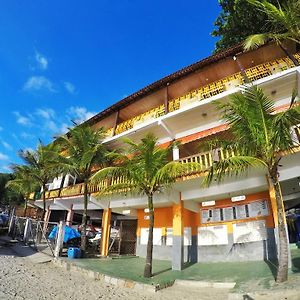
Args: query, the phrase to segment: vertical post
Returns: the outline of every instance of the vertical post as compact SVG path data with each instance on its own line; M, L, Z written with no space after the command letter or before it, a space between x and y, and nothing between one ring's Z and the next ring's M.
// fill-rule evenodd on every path
M15 224L15 212L16 208L14 207L12 211L11 211L9 223L8 234L11 236L13 236Z
M237 56L234 56L233 59L237 63L242 75L244 79L245 83L249 83L250 81L247 75L245 70Z
M116 113L114 125L112 135L114 136L115 135L115 131L117 127L119 120L119 109Z
M177 145L176 145L174 146L173 147L173 158L174 162L175 160L179 160L180 154L179 149Z
M26 245L29 239L30 228L31 222L30 218L26 218L25 228L24 231L24 235L23 240Z
M50 220L51 210L49 205L48 207L45 214L44 218L43 222L44 221L43 227L43 231L46 232L48 226L49 218Z
M169 94L168 87L169 89L169 84L168 82L165 90L165 96L164 103L165 113L166 115L169 111L169 107L168 105L169 99Z
M103 211L102 222L101 244L101 256L108 256L109 241L110 235L110 228L111 214L111 210L112 209L108 208Z
M180 199L178 204L174 204L173 207L173 236L172 257L172 270L182 270L184 258L183 257L184 253L183 236L184 227L183 220L183 204L181 199L181 195L180 194Z
M56 240L56 244L55 248L54 255L56 258L60 256L63 246L64 237L65 231L65 223L64 221L60 221L58 228L57 238Z
M73 209L73 205L71 205L70 209L68 211L66 221L66 225L68 226L72 226L73 219L74 213Z

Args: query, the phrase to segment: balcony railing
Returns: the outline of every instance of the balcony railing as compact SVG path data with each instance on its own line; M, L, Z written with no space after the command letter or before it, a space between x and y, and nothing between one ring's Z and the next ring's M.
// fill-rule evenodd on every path
M182 108L229 90L235 88L244 83L244 78L243 73L239 72L194 90L178 98L172 99L168 102L168 108L169 112L175 111ZM295 66L291 59L286 57L265 63L246 69L245 68L245 73L249 81L254 81L277 73L286 70ZM140 115L136 116L117 125L115 132L115 134L119 134L147 121L155 119L167 113L163 104ZM113 135L113 129L109 128L107 132L109 137ZM300 62L300 53L297 53L293 56Z

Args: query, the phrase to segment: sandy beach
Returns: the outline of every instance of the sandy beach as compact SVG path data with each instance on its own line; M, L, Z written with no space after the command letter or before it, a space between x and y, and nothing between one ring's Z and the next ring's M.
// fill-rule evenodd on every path
M55 265L51 262L37 264L33 262L27 257L18 257L13 251L9 244L0 240L0 299L15 299L19 300L24 299L36 300L61 299L83 300L110 299L170 299L174 300L179 299L219 299L217 300L227 299L227 295L226 291L218 289L213 291L209 289L194 290L190 288L182 287L173 287L154 293L149 292L137 291L127 288L122 288L99 281L93 280L77 272L72 273Z

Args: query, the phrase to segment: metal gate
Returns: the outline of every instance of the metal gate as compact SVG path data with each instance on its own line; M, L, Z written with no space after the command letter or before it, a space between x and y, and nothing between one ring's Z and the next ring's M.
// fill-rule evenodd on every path
M137 220L122 220L120 226L120 254L123 255L135 255L136 251L136 238Z

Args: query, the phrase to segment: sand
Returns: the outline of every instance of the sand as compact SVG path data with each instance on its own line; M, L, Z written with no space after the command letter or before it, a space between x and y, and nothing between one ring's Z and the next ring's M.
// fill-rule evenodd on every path
M36 264L27 257L19 257L14 253L9 245L0 242L0 299L28 299L32 300L65 299L79 300L112 299L164 299L168 300L191 299L219 299L217 300L227 299L227 291L206 289L193 289L185 287L172 287L155 293L147 291L138 291L127 288L122 288L99 281L96 281L78 272L71 272L57 266L50 262Z

